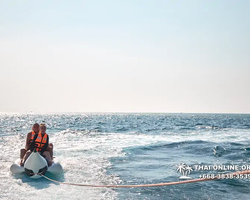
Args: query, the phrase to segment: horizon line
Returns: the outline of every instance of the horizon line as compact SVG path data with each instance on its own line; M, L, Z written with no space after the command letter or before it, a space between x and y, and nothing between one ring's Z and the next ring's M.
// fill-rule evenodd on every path
M117 111L111 112L103 111L105 112L93 111L84 112L82 111L73 111L59 112L53 111L55 112L44 112L38 111L20 112L10 112L12 111L2 112L0 110L0 115L5 114L41 114L39 115L44 114L250 114L250 113L246 112L143 112L145 111L141 112L129 111L131 112L125 111Z

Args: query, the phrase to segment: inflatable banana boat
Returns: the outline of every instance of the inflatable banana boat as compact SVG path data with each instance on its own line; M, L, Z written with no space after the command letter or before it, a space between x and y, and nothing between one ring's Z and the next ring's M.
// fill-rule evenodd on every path
M20 166L19 164L15 163L11 165L10 170L12 174L17 174L25 172L30 178L32 178L36 179L42 177L39 174L45 175L46 172L49 172L54 174L58 174L62 172L62 167L60 163L54 163L50 166L48 166L46 159L39 154L38 152L34 151L33 151L25 162L24 165L25 166Z

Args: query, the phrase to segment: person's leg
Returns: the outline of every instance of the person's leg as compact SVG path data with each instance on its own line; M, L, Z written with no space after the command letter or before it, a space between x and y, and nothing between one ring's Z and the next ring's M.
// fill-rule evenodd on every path
M49 143L49 147L48 150L50 153L50 155L53 161L53 144L51 143Z
M52 161L53 162L49 151L46 151L41 154L44 156L48 163L48 166L52 165Z
M24 164L28 157L30 156L31 152L29 149L24 156L20 163L21 166L24 166Z

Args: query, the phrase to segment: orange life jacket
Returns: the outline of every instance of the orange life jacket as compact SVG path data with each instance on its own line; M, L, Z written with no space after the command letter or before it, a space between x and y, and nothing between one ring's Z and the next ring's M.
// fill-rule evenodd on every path
M41 151L46 144L47 143L48 135L46 133L43 135L42 136L41 132L39 132L35 141L35 146L34 146L38 152L42 152ZM31 140L32 142L36 134L33 130L32 133L30 142Z

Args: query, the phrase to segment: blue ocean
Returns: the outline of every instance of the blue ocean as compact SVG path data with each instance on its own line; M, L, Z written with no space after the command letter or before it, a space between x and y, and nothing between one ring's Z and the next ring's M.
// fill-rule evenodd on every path
M64 170L61 175L47 175L52 179L64 182L104 185L146 184L172 182L178 181L182 174L176 169L183 163L190 166L199 165L250 165L250 114L181 114L100 113L76 113L54 114L9 114L1 113L0 118L0 199L77 199L119 199L124 200L131 199L188 199L192 200L205 199L218 199L222 200L237 199L249 199L250 191L250 182L247 177L230 179L225 179L202 182L156 187L130 188L93 188L58 184L42 178L35 180L24 174L12 175L9 169L12 163L19 158L19 150L25 146L26 135L31 129L32 123L46 123L50 140L54 145L55 162L60 162ZM193 170L187 175L195 179L203 174L229 172L227 171L197 171Z

